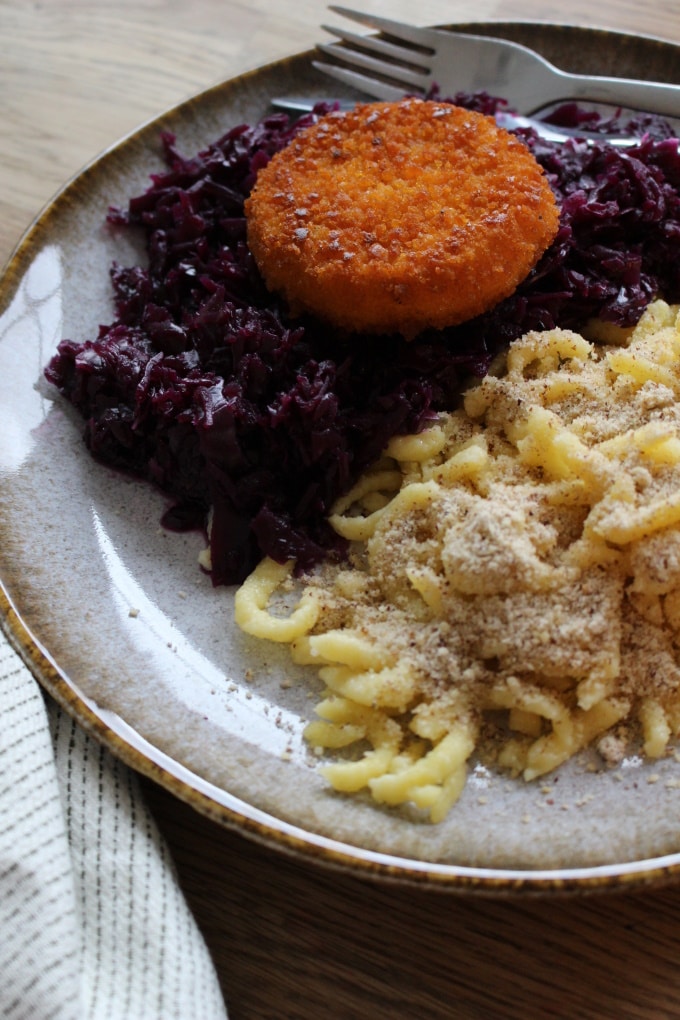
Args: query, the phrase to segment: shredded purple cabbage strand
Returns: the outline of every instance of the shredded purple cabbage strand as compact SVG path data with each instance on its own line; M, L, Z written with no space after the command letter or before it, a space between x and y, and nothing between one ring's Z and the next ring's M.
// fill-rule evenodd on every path
M604 121L569 103L552 115L551 122L639 137L639 143L623 151L603 144L550 143L528 129L518 132L545 170L561 206L561 225L553 244L517 291L485 316L453 329L428 333L408 343L396 337L349 338L310 318L290 320L284 305L266 291L247 246L243 204L261 167L301 129L329 108L323 107L293 123L278 113L253 126L239 125L192 158L178 153L173 135L161 135L167 171L152 176L150 189L107 215L111 228L140 229L146 241L147 266L111 267L116 319L90 341L62 340L45 374L84 416L87 448L100 461L152 481L173 500L163 523L177 529L206 527L209 508L213 583L239 583L264 554L280 561L293 557L304 570L326 556L342 553L342 545L325 520L331 506L396 434L417 431L440 410L454 406L464 378L484 372L493 354L529 329L582 326L591 316L629 327L656 296L680 302L680 158L671 127L658 117ZM483 94L455 96L454 102L492 114L504 101Z

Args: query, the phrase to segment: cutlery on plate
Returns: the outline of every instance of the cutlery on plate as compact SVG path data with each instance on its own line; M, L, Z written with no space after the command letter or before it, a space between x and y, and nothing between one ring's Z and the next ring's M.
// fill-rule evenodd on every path
M533 129L543 138L549 141L563 142L570 138L592 141L597 141L622 148L630 147L640 143L640 139L636 137L623 137L602 132L589 131L587 127L573 128L556 127L537 118L524 116L504 111L497 111L494 118L498 124L508 130L527 128ZM356 105L356 101L318 96L314 97L300 96L280 96L270 99L271 104L274 108L293 113L311 112L319 103L335 104L340 109L348 109Z
M443 96L483 90L506 99L514 110L526 116L558 101L585 100L680 117L680 85L629 79L575 74L562 71L530 48L507 40L432 28L421 28L339 6L330 6L329 10L378 31L380 35L359 35L341 28L321 26L341 42L319 45L318 50L332 61L314 61L314 66L326 74L376 99L397 100L405 94L424 95L435 85Z

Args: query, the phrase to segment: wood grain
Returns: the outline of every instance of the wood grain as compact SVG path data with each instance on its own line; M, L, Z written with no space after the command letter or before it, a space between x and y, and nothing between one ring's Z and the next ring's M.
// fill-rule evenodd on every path
M510 900L452 895L369 882L287 857L221 828L145 780L145 791L172 851L187 896L214 957L232 1020L460 1020L572 1018L656 1020L680 1016L680 925L680 889L587 897ZM116 0L0 0L0 261L4 261L27 226L61 184L102 149L149 118L216 81L288 53L311 47L322 36L318 26L328 18L324 2L276 0ZM657 0L653 7L631 0L574 0L569 4L531 0L424 0L416 8L405 0L373 1L366 9L426 24L482 19L548 20L647 33L680 42L680 11L675 0Z
M680 889L626 895L516 900L460 896L363 881L290 859L217 828L162 791L146 790L164 832L169 836L186 893L212 951L234 1020L452 1020L545 1020L671 1018L680 1015L680 977L675 963L680 942L677 919Z

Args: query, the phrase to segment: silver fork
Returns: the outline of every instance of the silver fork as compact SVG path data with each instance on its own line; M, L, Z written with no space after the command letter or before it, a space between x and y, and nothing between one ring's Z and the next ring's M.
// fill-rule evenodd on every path
M594 131L585 127L576 128L554 127L539 118L524 116L502 110L496 112L494 116L498 124L510 131L525 128L533 129L546 140L563 143L569 139L577 139L589 142L599 141L618 148L631 148L640 143L639 137L631 137ZM333 104L341 110L347 110L356 106L356 101L329 97L288 95L272 97L269 103L276 109L297 114L312 112L319 103Z
M376 99L393 100L402 98L405 92L424 96L432 86L437 85L442 96L450 96L459 91L472 92L484 90L506 99L511 107L522 114L532 114L558 101L583 100L680 117L680 86L639 80L573 74L562 71L528 47L505 40L438 29L414 27L388 19L332 5L329 10L381 32L383 36L355 34L342 28L322 27L342 42L317 47L323 54L332 57L334 62L314 61L314 66L335 79L351 86Z

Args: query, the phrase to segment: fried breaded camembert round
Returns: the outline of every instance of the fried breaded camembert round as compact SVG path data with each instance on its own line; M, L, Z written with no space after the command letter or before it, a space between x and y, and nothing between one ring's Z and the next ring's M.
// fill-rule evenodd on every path
M510 295L534 266L557 232L559 215L554 195L539 165L524 144L489 117L445 103L412 99L391 103L370 103L345 112L332 112L301 133L262 169L246 206L249 246L269 289L283 295L293 313L308 312L349 331L400 333L410 338L429 327L442 328L471 319Z

